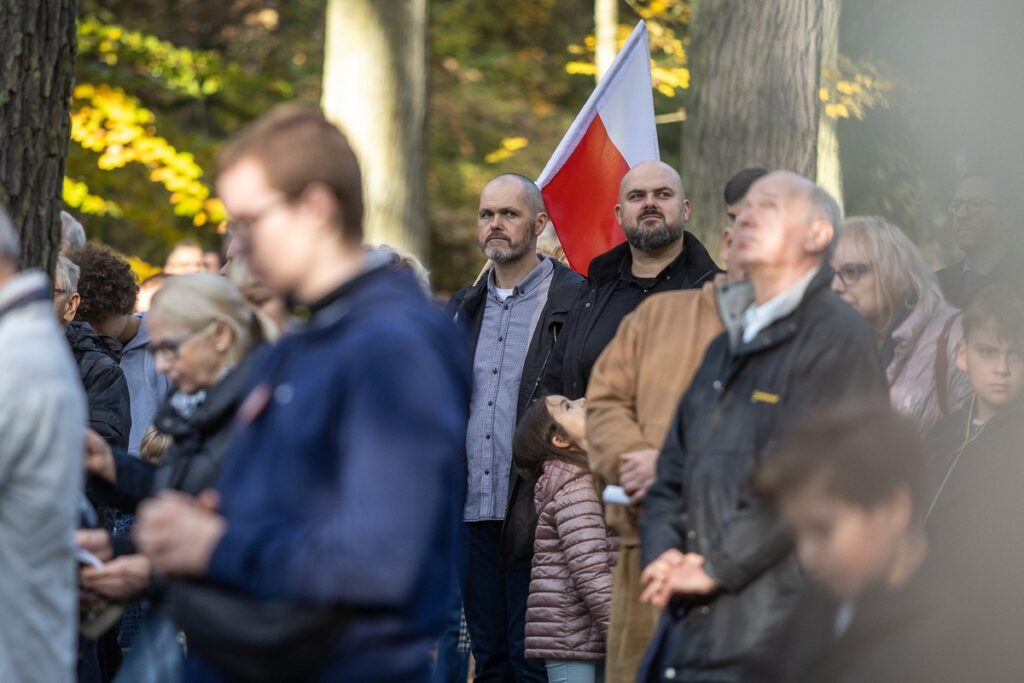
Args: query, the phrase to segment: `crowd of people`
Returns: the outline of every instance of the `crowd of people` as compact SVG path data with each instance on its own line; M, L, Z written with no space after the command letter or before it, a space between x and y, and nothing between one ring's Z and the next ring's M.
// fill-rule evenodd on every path
M224 145L218 160L217 191L231 217L226 260L190 241L175 245L162 271L139 284L128 262L62 213L62 249L52 276L20 268L16 230L0 211L0 568L0 681L45 683L288 681L549 683L1020 680L1024 673L1017 567L1024 566L1024 415L1024 256L1014 228L1010 182L990 166L970 170L947 208L961 260L935 274L915 242L882 216L844 217L837 201L812 181L785 170L738 169L723 190L721 248L715 259L688 227L691 209L680 174L660 160L641 161L623 176L615 214L626 240L591 262L586 279L537 244L549 221L540 189L524 175L502 174L481 188L477 224L485 271L441 306L432 296L428 273L413 256L363 243L363 194L359 163L347 140L314 106L285 105L256 120Z

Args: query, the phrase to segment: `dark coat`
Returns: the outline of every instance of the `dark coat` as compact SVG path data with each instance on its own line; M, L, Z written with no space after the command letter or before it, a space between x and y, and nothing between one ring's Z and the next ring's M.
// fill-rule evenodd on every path
M683 398L659 458L657 480L648 493L639 518L644 566L672 547L705 556L707 570L722 586L718 593L692 603L674 602L663 621L670 643L660 662L681 672L683 680L736 680L742 658L762 647L768 632L787 616L801 579L792 555L792 541L774 510L753 494L748 480L765 452L796 423L820 407L852 395L864 395L887 401L887 386L870 329L864 319L830 290L832 270L822 265L795 311L767 327L749 343L742 342L739 321L750 300L745 293L746 284L722 285L718 303L728 330L711 344L689 390ZM734 294L740 294L740 301L726 302Z
M964 259L938 271L936 275L944 297L948 303L961 310L965 308L975 293L987 285L1001 283L1009 285L1024 296L1024 256L1019 249L1011 249L995 266L988 276L984 278L975 291L968 291L964 279Z
M254 349L214 386L208 390L205 398L192 415L185 417L177 411L169 400L164 403L154 418L155 428L173 437L173 444L169 447L155 476L154 490L175 489L194 495L214 485L235 428L235 416L245 395L250 369L263 349Z
M565 322L565 333L557 345L545 373L544 384L547 393L564 395L573 400L585 396L589 375L581 362L588 338L616 289L623 261L631 255L629 244L624 242L591 261L586 285L571 309ZM672 286L658 291L674 289L698 289L722 272L701 242L689 232L684 232L682 258L668 277L672 279Z
M573 271L553 260L554 270L547 300L536 327L523 367L517 404L517 422L535 399L542 395L541 382L570 309L579 294L583 279ZM509 571L530 569L533 552L534 533L537 517L533 501L534 482L522 480L514 465L510 472L509 500L503 525L501 544L502 551L501 566ZM456 292L448 303L446 312L469 331L470 359L474 358L482 322L487 293L487 274L476 283Z
M351 280L313 307L311 320L277 342L253 367L249 392L238 412L239 423L217 481L226 530L211 558L206 578L253 599L334 607L352 616L333 653L309 683L344 681L425 683L431 677L432 651L443 628L447 602L437 599L450 593L458 536L452 532L461 520L463 497L457 494L463 471L459 451L464 448L470 389L469 363L455 326L429 301L411 275L379 265ZM226 681L196 657L189 681Z
M810 588L801 595L791 616L771 640L771 645L759 658L748 665L743 677L745 683L877 683L883 681L899 681L903 683L924 683L959 680L942 676L942 667L935 666L943 654L935 648L943 641L950 645L949 653L957 651L956 643L946 639L939 614L943 596L928 589L928 580L917 575L905 586L896 590L870 589L856 600L852 620L840 636L836 630L839 604L818 589Z
M89 413L89 426L108 442L113 448L127 449L131 427L131 415L129 390L126 378L119 365L121 348L119 343L111 338L98 335L88 323L72 322L67 326L65 333L78 366L82 383L86 391Z

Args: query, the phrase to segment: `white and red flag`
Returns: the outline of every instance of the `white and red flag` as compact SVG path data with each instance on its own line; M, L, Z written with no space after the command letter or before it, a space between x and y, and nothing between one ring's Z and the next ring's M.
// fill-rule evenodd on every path
M660 159L655 120L648 35L644 22L640 21L556 149L537 181L548 209L548 213L571 267L585 276L592 259L626 239L614 215L620 181L629 169L640 162Z

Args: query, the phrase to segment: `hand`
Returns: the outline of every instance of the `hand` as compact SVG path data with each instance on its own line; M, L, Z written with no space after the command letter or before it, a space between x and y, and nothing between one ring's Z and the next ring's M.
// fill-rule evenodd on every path
M656 467L657 459L660 453L658 449L648 448L620 455L619 472L620 481L624 489L629 496L631 505L635 507L641 503L650 487L656 479Z
M80 571L79 578L82 586L111 599L118 600L126 600L142 593L149 584L151 571L151 563L145 556L136 554L118 557L98 568L84 566Z
M113 558L113 554L112 545L109 532L104 529L80 529L75 531L75 541L77 545L92 553L100 560L106 562Z
M133 534L137 546L149 559L156 570L172 575L199 576L206 572L213 552L226 530L226 522L216 511L219 506L219 499L213 490L205 490L196 498L178 492L168 491L140 505Z
M718 582L704 571L703 567L705 560L703 556L695 553L688 553L682 563L673 564L660 581L652 582L645 590L641 597L642 601L650 603L660 609L664 609L673 596L679 595L686 596L696 596L707 595L717 590L719 586Z
M85 456L85 468L88 473L101 477L110 483L116 485L116 466L110 446L101 436L91 429L86 429Z
M686 561L686 556L676 548L672 548L662 553L658 558L647 566L642 573L641 578L642 585L646 586L666 580L668 573L672 567L680 565Z

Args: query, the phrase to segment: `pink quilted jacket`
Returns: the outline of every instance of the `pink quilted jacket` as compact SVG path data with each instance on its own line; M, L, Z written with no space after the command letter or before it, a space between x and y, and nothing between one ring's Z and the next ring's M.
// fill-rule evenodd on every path
M590 473L582 467L559 461L548 461L536 484L535 495L538 517L525 628L526 657L541 659L599 660L604 658L611 605L612 568L616 549L605 525L603 508Z

